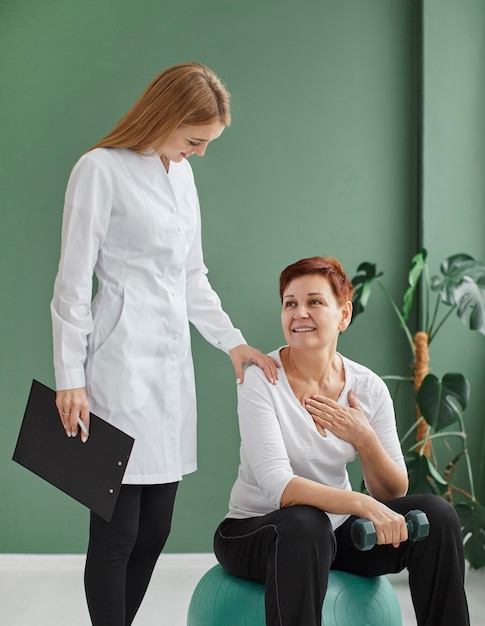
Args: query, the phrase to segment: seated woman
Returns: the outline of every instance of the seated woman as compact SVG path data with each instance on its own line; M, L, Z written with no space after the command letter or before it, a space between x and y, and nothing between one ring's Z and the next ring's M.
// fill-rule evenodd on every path
M250 366L238 391L238 407L241 441L239 473L231 493L228 514L215 533L214 545L217 558L226 571L244 578L265 583L266 622L268 626L319 626L330 568L370 577L407 569L418 626L465 626L470 623L464 588L464 553L459 523L454 508L437 495L405 495L408 487L407 473L396 430L392 400L384 382L367 368L346 358L336 351L339 334L347 328L351 320L353 287L338 261L328 257L315 257L298 261L285 269L280 276L281 320L287 345L270 354L281 364L279 380L273 386L258 367ZM368 551L359 551L352 543L350 528L357 516L371 519L377 532L377 546ZM428 538L415 543L409 540L404 515L413 508L424 511L431 525ZM369 495L352 490L345 465L358 453Z

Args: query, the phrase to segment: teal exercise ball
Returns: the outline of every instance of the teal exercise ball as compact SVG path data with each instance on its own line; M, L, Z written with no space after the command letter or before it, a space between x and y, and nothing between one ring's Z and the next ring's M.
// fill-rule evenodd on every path
M322 624L326 626L402 626L402 616L400 606L394 590L391 584L385 576L365 577L339 571L331 570L327 590L323 606Z
M187 626L266 626L264 600L264 585L233 576L224 571L220 565L216 565L203 576L193 592L188 611ZM401 610L395 593L389 581L383 576L369 578L338 571L331 571L326 595L323 607L322 626L402 626Z

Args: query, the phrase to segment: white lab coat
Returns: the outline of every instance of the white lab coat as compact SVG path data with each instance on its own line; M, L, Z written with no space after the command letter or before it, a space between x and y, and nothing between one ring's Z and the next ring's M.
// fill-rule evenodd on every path
M136 438L124 480L128 484L157 484L177 481L196 469L196 397L189 328L189 320L209 342L226 352L245 341L240 331L234 328L208 281L202 255L199 202L189 162L171 163L168 175L156 153L141 155L129 150L100 148L83 155L72 171L66 193L62 234L62 251L51 305L54 345L54 360L57 390L87 386L91 411ZM91 303L93 270L98 278L98 292Z

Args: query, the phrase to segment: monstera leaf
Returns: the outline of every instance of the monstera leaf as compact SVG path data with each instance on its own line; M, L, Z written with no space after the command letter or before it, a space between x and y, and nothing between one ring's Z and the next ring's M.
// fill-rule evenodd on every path
M362 262L357 269L358 274L351 280L354 287L353 308L353 315L352 320L354 320L356 316L364 311L367 305L371 292L373 282L383 274L382 272L376 273L376 265L368 262Z
M436 276L431 280L431 288L439 293L442 302L449 306L457 306L457 313L461 320L472 330L476 330L485 335L485 265L474 260L471 256L464 254L457 254L445 259L440 266L442 277Z
M485 566L485 509L478 501L468 501L454 505L459 518L464 542L465 552L465 556L472 568L479 569Z
M420 494L426 493L438 495L442 495L447 491L448 485L447 483L426 456L414 452L407 456L405 460L408 471L409 483L409 493Z
M454 295L456 301L458 305L457 315L471 330L476 330L485 335L485 275L475 281L470 277L466 276L459 285L455 288Z
M425 248L413 257L412 262L412 266L408 276L408 280L409 286L404 295L402 313L404 320L408 319L410 311L412 307L414 296L419 280L426 265L426 259L427 253Z
M417 394L417 402L423 416L428 423L437 431L441 430L449 426L459 419L468 404L470 391L468 382L462 374L456 373L449 373L442 377L441 382L434 374L429 374L425 377Z

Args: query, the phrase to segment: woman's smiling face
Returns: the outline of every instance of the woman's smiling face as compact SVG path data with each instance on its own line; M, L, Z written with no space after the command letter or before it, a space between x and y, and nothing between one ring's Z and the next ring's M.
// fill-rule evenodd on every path
M340 305L327 278L319 274L309 274L294 279L288 284L283 294L281 318L282 326L285 338L289 346L299 349L323 347L327 345L336 345L339 333L346 329L350 322L352 306L350 301Z
M157 151L164 161L168 161L179 162L195 153L202 157L207 147L208 143L218 138L222 133L224 129L224 125L217 121L210 124L198 126L184 125L180 126L170 135L166 141Z

